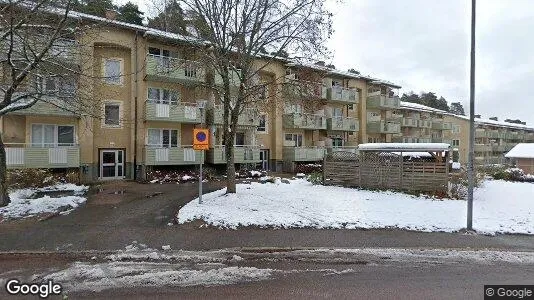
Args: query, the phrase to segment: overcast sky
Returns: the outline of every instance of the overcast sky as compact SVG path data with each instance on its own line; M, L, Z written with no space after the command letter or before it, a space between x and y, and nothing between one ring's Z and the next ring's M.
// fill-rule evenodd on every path
M432 91L452 102L461 101L468 113L469 89L469 63L471 0L345 0L332 6L335 33L329 43L329 47L335 53L332 62L338 69L356 68L366 75L371 75L391 81L402 86L401 92ZM531 35L534 24L534 0L477 0L476 112L484 117L498 116L500 121L509 118L518 118L534 126L534 99L529 90L534 84L534 40ZM146 10L146 0L132 0ZM118 0L121 4L127 0Z
M329 44L334 53L333 62L338 69L354 68L362 72L395 82L403 87L401 92L432 91L451 102L462 101L467 113L469 97L469 64L471 1L465 0L432 1L426 0L404 0L400 1L384 0L347 0L333 8L335 33ZM498 116L500 121L506 118L519 118L534 126L534 97L530 94L534 81L534 41L531 36L534 25L534 0L478 0L477 4L476 103L475 111L483 117Z

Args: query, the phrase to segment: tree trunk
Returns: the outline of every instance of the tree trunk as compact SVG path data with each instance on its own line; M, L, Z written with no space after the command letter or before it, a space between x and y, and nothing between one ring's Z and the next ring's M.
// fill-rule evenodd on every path
M8 193L7 186L6 182L7 176L6 157L5 146L3 142L1 134L0 135L0 207L7 206L10 202L9 194Z
M227 187L227 193L236 193L236 185L234 155L234 144L235 132L232 128L232 132L227 135L227 139L225 147L226 151ZM230 126L233 127L235 126Z

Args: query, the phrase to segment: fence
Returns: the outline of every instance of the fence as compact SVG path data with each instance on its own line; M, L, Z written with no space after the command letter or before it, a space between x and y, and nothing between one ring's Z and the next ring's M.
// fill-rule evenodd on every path
M447 193L448 189L448 154L444 157L437 157L414 159L409 159L403 158L402 153L400 155L389 152L364 152L362 151L358 154L340 151L327 154L324 159L323 170L324 181L326 185L337 185L349 187L357 187L375 189L385 189Z

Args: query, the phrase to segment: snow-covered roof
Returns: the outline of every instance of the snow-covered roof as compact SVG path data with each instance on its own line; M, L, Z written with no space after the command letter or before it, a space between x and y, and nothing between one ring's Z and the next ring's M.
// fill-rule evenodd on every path
M288 67L295 66L299 66L313 69L317 70L322 71L328 74L335 75L357 79L362 79L370 81L373 84L379 84L389 86L395 88L402 88L400 86L388 81L376 78L370 76L366 76L346 71L339 70L327 67L328 66L319 65L311 63L303 62L292 61L287 64Z
M446 143L366 143L358 145L358 150L363 151L384 151L407 152L443 151L450 151L450 145Z
M528 126L527 125L510 123L502 121L488 120L490 119L475 118L475 122L481 124L491 125L496 126L514 128L519 129L534 130L534 127Z
M505 157L510 158L534 158L534 143L519 143L510 150L505 156Z
M403 157L421 158L422 157L434 157L428 152L402 152ZM397 155L401 155L401 152L392 152L392 153Z
M447 114L448 112L420 104L402 101L400 101L400 108L402 109L406 109L420 111L434 112L436 113Z

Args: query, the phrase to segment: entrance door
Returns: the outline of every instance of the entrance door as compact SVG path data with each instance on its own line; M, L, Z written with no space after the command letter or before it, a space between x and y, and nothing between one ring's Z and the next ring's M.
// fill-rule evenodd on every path
M100 150L100 179L120 179L124 178L124 150Z
M267 149L261 149L260 152L260 158L262 170L269 170L269 150Z

